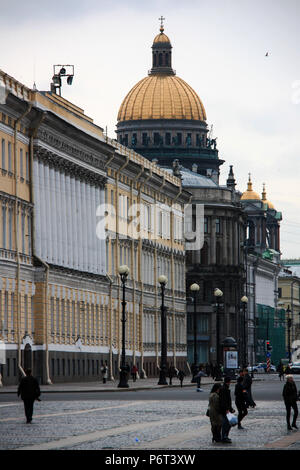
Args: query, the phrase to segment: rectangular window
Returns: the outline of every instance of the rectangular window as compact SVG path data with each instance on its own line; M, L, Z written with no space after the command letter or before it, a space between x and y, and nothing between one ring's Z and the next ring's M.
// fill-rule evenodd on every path
M6 207L4 204L2 207L2 245L4 249L8 247L7 246L6 244L7 242L6 233L7 229L6 228Z
M2 155L2 169L6 170L6 163L5 146L5 141L6 140L2 139L1 147Z
M281 298L282 296L282 288L278 288L278 297ZM300 291L299 294L300 296Z
M21 217L21 224L22 240L22 253L24 254L26 253L25 246L25 214L26 213L22 212Z
M167 145L171 145L171 133L167 132L165 135L165 144Z
M146 133L142 133L142 145L147 146L148 144L148 134Z
M29 159L29 154L30 153L26 152L26 179L28 183L29 181L30 170Z
M220 234L221 232L221 222L219 218L217 218L215 219L216 227L216 234Z
M155 132L154 133L154 145L159 145L161 141L161 138L159 133Z
M208 233L208 218L206 217L204 217L204 233Z
M182 134L181 133L177 133L177 145L181 145L182 143Z
M23 178L23 149L20 149L20 177Z
M12 157L11 146L11 142L8 142L8 171L11 172L12 172Z
M11 250L13 249L12 245L13 227L13 212L12 208L9 208L9 225L8 230L9 242L8 249Z
M11 293L11 330L14 331L14 293Z
M24 316L25 316L24 320L25 326L24 324L25 328L25 333L29 332L28 331L28 297L26 294L24 297Z

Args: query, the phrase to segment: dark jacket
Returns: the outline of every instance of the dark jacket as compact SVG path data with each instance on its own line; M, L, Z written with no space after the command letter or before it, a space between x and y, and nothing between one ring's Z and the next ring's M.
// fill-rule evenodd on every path
M243 378L239 377L241 378L238 378L235 388L235 402L237 407L240 408L247 406L248 402L247 395L247 393L242 383L243 382Z
M219 395L219 399L220 413L224 416L226 416L226 413L229 409L229 411L234 412L232 405L231 394L230 389L228 385L224 383L220 390Z
M41 394L39 385L37 380L32 376L27 376L22 378L20 384L19 384L17 393L19 397L21 395L22 400L33 400L37 399L40 395Z
M297 390L296 386L294 382L286 382L283 388L283 393L282 393L284 400L285 403L287 404L291 404L296 402L298 397Z
M245 390L246 388L246 391L249 391L251 388L252 383L252 379L249 374L247 374L244 376L243 383L242 383Z

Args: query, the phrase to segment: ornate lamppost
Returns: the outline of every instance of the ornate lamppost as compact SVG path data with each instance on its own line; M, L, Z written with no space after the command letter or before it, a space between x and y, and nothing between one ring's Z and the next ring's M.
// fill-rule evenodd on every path
M242 304L243 308L243 366L246 367L247 367L247 350L246 331L246 307L248 302L248 298L245 294L241 299Z
M160 374L159 378L158 385L167 385L166 377L167 369L167 334L166 313L164 303L164 299L165 287L168 281L167 277L163 275L158 277L158 281L161 287L161 294L162 298L161 305L161 355Z
M221 297L223 296L223 292L219 289L215 287L214 294L216 301L216 354L217 368L215 381L220 381L221 379L221 375L220 362L221 364L220 357L220 326L219 322L220 304Z
M126 332L125 327L126 320L125 309L126 305L125 296L125 287L127 278L130 270L127 265L120 266L118 271L121 279L123 293L122 302L122 348L121 363L120 380L118 386L120 388L127 388L129 387L127 379L126 354L125 343L125 336Z
M196 300L197 292L198 294L200 288L198 284L197 283L193 283L190 287L190 291L191 290L193 295L194 311L193 325L194 343L194 353L193 364L193 368L192 373L193 371L193 376L191 382L191 383L195 383L197 382L196 377L198 370L197 346L197 317L196 304Z
M290 305L289 304L286 310L287 318L288 336L288 354L289 364L291 361L291 342L290 340L291 336L290 332L292 325L292 319L290 315L291 313Z

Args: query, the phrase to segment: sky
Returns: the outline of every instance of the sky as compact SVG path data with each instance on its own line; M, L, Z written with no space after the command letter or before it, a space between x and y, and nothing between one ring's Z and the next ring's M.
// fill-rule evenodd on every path
M164 15L165 32L170 38L173 48L173 66L178 76L190 84L199 96L206 110L208 127L213 126L213 136L217 138L219 157L225 161L221 168L220 184L225 184L229 169L232 164L239 191L246 191L249 172L253 183L253 189L261 195L263 183L266 184L267 197L282 214L281 231L281 246L282 258L300 258L300 55L299 0L214 0L210 2L202 0L154 0L150 1L136 0L90 0L14 1L0 0L0 27L2 42L0 57L0 69L32 88L34 81L39 91L49 90L55 64L73 64L75 72L72 86L63 85L62 96L84 109L97 125L107 130L109 136L114 138L118 111L124 97L137 82L146 76L151 66L151 48L154 37L159 33L159 16Z

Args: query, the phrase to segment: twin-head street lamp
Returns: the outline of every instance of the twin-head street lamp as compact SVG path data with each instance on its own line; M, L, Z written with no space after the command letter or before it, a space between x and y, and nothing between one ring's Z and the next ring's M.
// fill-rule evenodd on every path
M246 307L248 302L248 298L245 294L241 299L242 304L243 308L243 366L246 367L247 367L247 347L246 342L247 344L246 337Z
M127 379L127 371L126 361L125 338L125 332L126 334L125 326L126 320L125 309L126 305L125 296L125 286L128 275L130 270L127 265L120 266L118 271L121 279L123 292L122 305L122 347L120 379L118 386L120 388L127 388L129 387Z
M292 325L292 319L290 315L291 313L290 305L289 304L286 310L287 318L288 336L288 354L289 364L291 361L291 337L290 332Z
M216 357L217 365L216 376L215 380L218 381L222 380L221 379L220 356L220 341L219 320L220 302L222 295L223 297L223 293L220 289L216 288L214 290L214 294L216 301Z
M197 317L196 306L196 300L197 292L198 294L200 288L198 284L197 283L193 283L190 287L190 289L193 295L194 311L193 329L194 337L194 356L193 367L192 371L193 375L191 382L196 384L197 380L196 377L198 370L197 346L197 324L196 319L197 321L196 315Z
M166 313L164 303L164 298L165 288L168 281L167 277L163 275L158 276L158 281L161 287L162 302L161 303L161 357L160 374L159 378L158 385L167 385L166 377L167 371L167 334Z

